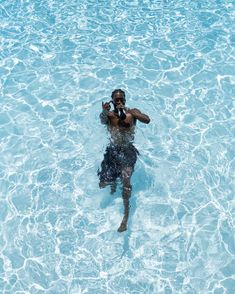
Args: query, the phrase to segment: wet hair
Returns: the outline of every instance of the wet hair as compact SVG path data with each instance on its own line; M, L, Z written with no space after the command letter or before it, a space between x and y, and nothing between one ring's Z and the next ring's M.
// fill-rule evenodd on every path
M125 92L123 90L119 89L115 89L112 93L111 97L113 100L114 95L119 92L123 94L123 99L124 97L123 101L124 99L124 105L126 101L125 94Z

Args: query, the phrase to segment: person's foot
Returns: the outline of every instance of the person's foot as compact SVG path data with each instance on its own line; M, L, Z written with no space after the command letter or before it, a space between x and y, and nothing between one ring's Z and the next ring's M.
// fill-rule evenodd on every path
M118 232L123 232L127 230L127 223L126 222L122 222L119 227L118 230Z

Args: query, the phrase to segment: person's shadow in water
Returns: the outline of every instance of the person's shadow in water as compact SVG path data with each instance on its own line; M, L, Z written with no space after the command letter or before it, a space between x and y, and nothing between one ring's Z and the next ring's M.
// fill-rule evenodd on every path
M136 189L133 188L132 193L132 195L130 199L130 209L128 225L127 231L123 232L124 235L123 240L123 251L121 257L121 258L124 256L132 257L133 255L131 248L130 250L129 242L131 235L132 222L132 218L135 213L136 209L136 198L135 196L137 193Z

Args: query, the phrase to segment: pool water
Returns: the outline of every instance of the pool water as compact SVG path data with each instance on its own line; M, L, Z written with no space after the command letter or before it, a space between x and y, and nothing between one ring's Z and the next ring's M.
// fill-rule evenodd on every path
M234 140L235 48L235 6L232 0L189 1L175 0L110 1L40 0L0 1L0 147L0 293L9 294L66 294L140 293L235 294L235 242L234 238L235 148ZM127 106L137 108L151 117L150 125L137 123L135 145L140 153L132 179L131 209L128 231L120 234L117 230L123 215L123 207L120 183L115 194L110 196L109 188L99 190L97 172L110 136L99 120L102 101L109 101L111 93L117 87L126 91Z

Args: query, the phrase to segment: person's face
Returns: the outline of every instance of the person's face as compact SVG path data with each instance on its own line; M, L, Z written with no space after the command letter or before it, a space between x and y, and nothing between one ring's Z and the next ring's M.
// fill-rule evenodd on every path
M120 105L124 105L125 103L123 94L120 92L118 92L114 94L113 99L114 103L118 106Z

